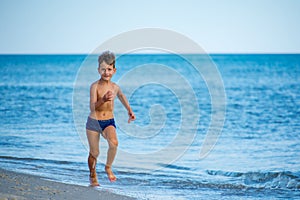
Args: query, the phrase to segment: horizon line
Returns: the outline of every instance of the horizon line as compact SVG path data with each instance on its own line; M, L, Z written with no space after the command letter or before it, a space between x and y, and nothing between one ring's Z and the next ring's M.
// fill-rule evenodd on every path
M198 54L215 55L260 55L291 55L300 54L300 52L202 52L198 53L188 52L173 53L153 52L147 52L137 53L127 52L129 53L113 52L117 55L123 54L138 55L159 55L178 54L187 54L194 55ZM0 55L93 55L93 54L97 55L100 53L82 53L76 52L78 53L74 53L68 52L70 53L65 52L65 53L60 52L56 53L45 52L41 53L36 53L32 52L30 53L28 52L24 53L17 52L13 53L0 53Z

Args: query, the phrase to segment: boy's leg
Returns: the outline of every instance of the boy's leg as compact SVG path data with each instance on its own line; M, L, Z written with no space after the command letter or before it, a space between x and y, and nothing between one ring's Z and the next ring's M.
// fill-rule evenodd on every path
M99 186L98 180L97 179L96 168L97 158L99 154L99 142L100 138L99 133L94 131L88 130L86 130L87 138L89 143L90 153L89 151L88 164L90 172L90 182L92 186Z
M103 132L104 139L105 138L108 142L109 147L108 149L107 156L107 160L105 168L105 170L110 181L115 181L116 179L116 178L112 171L111 167L116 155L118 145L118 141L115 127L113 126L108 126Z

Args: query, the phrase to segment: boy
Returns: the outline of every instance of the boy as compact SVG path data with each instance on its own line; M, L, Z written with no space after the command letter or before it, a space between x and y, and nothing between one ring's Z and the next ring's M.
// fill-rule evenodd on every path
M86 132L89 145L90 149L88 160L88 164L90 172L90 182L91 186L99 186L96 172L96 168L97 158L99 154L99 148L100 132L107 141L109 146L107 153L107 161L105 166L105 170L107 174L108 178L111 182L116 181L116 178L111 169L117 150L118 142L115 123L113 114L114 106L114 100L116 96L117 96L128 112L129 117L128 122L129 123L134 120L135 120L135 116L130 106L126 97L122 92L119 86L111 81L112 76L116 73L115 62L115 56L113 52L105 51L99 56L98 61L98 71L100 75L100 79L92 84L90 88L90 113L86 123Z

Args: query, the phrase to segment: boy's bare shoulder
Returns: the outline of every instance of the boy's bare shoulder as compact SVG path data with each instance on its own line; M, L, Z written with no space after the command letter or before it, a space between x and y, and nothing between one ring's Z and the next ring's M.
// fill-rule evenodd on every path
M114 90L119 90L120 87L118 87L120 86L115 83L113 81L112 83Z
M118 84L114 83L116 82L111 82L114 87L119 87Z
M90 87L92 88L97 86L98 82L99 81L96 81L92 83Z

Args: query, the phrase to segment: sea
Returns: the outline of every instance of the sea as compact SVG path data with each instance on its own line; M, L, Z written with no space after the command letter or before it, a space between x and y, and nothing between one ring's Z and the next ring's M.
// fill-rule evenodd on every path
M126 96L136 116L136 120L128 124L127 112L116 96L114 109L119 145L113 168L118 180L113 183L109 182L104 171L107 149L107 141L101 137L100 142L100 155L97 162L97 172L101 186L95 189L108 191L141 199L210 199L300 199L300 54L213 54L209 55L193 54L131 54L117 55L115 74L112 79ZM97 60L97 55L0 55L0 168L40 176L48 180L85 186L89 185L87 160L89 152L85 132L85 124L89 111L89 85L99 79Z

